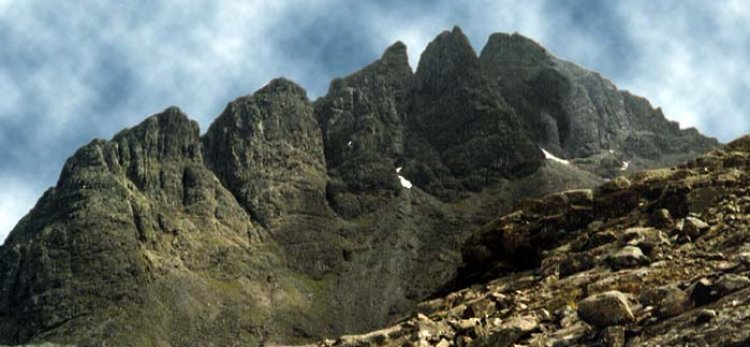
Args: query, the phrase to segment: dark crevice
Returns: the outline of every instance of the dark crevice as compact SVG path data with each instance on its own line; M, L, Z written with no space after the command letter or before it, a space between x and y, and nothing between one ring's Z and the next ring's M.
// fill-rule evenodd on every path
M224 179L223 175L219 175L218 171L214 169L210 159L211 158L211 153L207 152L206 147L203 143L205 141L205 137L201 139L202 147L204 148L203 161L205 167L218 181L223 188L230 193L236 203L240 206L250 219L251 221L260 226L267 232L269 231L269 227L256 212L252 210L236 192L228 182Z

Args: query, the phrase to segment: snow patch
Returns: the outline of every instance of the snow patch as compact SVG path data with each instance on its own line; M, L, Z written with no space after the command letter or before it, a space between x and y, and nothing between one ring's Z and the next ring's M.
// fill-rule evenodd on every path
M567 165L568 165L571 163L567 160L561 159L553 155L544 149L542 147L541 149L544 154L546 160L551 160Z
M614 150L610 149L609 148L609 153L612 154L616 153L615 152Z
M631 161L624 161L622 167L620 169L621 171L625 171L629 168L630 162Z
M412 183L401 175L398 175L399 180L401 185L405 188L410 189L412 188Z
M404 177L400 175L400 173L402 169L402 167L397 167L395 170L399 179L401 186L408 189L411 189L413 185L412 184L411 182Z
M349 140L347 144L347 146L351 147L352 145L352 140Z

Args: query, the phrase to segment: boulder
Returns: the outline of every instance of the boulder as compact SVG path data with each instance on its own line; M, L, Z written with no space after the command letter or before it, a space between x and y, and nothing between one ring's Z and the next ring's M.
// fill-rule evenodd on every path
M644 253L651 255L652 251L659 246L668 245L671 243L665 233L660 230L654 228L634 227L626 230L622 241L627 245L639 247Z
M647 265L649 261L640 248L635 246L626 246L611 255L606 259L611 268L616 271L621 269L638 267L640 266Z
M666 318L679 315L688 310L692 304L689 295L684 291L676 286L666 286L646 291L640 298L641 303L645 306L654 306L654 316L661 318Z
M578 317L592 326L603 327L633 322L635 319L630 307L627 296L621 292L617 291L610 291L590 296L578 303Z
M725 295L750 286L750 279L746 276L734 274L725 274L718 279L715 283L715 290L721 295Z
M649 219L650 224L658 228L668 228L673 227L674 221L669 210L661 208L663 209L658 209L654 211L651 215Z
M496 347L505 347L512 346L521 338L530 334L539 329L539 323L534 317L517 317L503 324L495 331L478 341L477 346Z
M705 231L709 228L709 225L700 219L693 217L686 217L683 228L683 233L688 236L693 240L699 236Z

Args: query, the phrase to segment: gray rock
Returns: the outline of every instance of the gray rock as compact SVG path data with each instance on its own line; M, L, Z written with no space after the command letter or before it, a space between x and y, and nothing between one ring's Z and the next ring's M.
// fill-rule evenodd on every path
M593 295L578 303L578 315L582 320L591 325L601 327L624 324L634 321L634 316L631 310L628 298L622 293L618 291L611 291Z
M631 246L636 246L642 250L646 254L650 255L656 248L668 245L671 243L666 234L660 230L654 228L635 227L626 230L623 236L624 243Z
M684 222L683 231L685 235L689 236L693 240L700 236L704 231L708 230L709 225L703 221L697 218L693 217L687 217Z
M649 261L640 248L635 246L625 246L607 258L607 262L613 270L618 270L628 268L632 268L647 265Z
M719 279L715 281L714 286L715 290L719 292L722 296L745 288L750 286L750 279L746 276L735 274L723 274Z
M644 306L650 306L655 307L654 311L654 315L660 318L666 318L679 315L686 311L692 307L692 303L688 294L684 291L676 286L667 286L648 290L643 293L639 299Z
M505 347L512 346L521 338L529 335L533 332L539 329L539 322L535 319L531 317L515 317L508 322L504 323L489 335L477 341L477 346L490 347Z
M652 226L659 228L669 228L673 227L674 221L669 210L661 208L663 209L656 209L651 215L649 221Z

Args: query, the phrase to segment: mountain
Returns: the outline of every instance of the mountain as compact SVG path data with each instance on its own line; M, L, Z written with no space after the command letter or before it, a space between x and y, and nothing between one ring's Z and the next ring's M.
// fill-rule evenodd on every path
M464 264L456 280L456 290L419 304L414 315L381 330L359 335L348 335L321 342L325 346L665 346L750 346L750 331L746 328L750 313L750 195L750 136L745 136L718 150L682 165L667 169L650 170L620 177L594 189L566 191L520 202L513 211L487 224L473 233L463 246Z
M494 34L478 56L465 36L458 27L437 36L426 48L415 71L409 66L405 46L395 42L378 60L349 76L334 80L325 96L310 102L303 88L285 79L275 79L256 92L232 101L201 137L197 124L174 106L107 140L94 140L67 159L59 179L16 226L0 250L0 344L51 342L84 345L148 346L241 345L308 342L325 337L373 330L412 315L418 303L473 280L467 273L485 271L484 260L476 262L463 250L477 240L475 232L520 201L567 189L593 187L619 175L644 168L668 166L716 148L718 142L669 121L644 99L619 91L600 75L555 58L534 42L519 35ZM505 250L488 249L488 260Z

